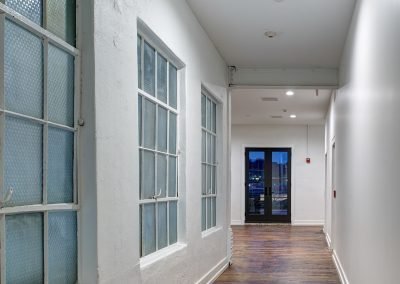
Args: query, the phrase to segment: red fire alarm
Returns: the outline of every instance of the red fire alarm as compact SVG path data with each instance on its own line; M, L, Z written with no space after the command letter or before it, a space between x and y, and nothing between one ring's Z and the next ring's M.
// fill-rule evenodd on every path
M306 158L306 163L309 164L311 163L311 159L310 158Z

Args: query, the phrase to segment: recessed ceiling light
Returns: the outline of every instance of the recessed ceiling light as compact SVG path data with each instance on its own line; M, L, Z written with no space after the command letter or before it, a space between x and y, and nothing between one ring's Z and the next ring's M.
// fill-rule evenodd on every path
M291 118L295 118L298 117L294 114L291 114L290 117Z
M264 33L265 36L269 38L275 38L277 36L277 32L272 31L268 31Z
M295 94L294 91L290 90L286 92L286 95L289 96L293 96Z

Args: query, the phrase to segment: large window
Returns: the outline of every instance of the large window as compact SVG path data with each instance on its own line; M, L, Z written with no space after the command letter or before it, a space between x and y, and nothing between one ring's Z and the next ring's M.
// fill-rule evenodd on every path
M77 213L79 209L77 191L76 168L77 133L76 116L78 110L77 63L79 52L75 47L75 1L43 0L2 0L0 6L0 62L2 70L0 77L0 236L1 242L0 265L1 283L77 283Z
M142 35L138 35L137 53L138 57L138 84L139 88L138 95L140 175L140 213L141 235L141 256L145 256L177 242L178 185L177 181L178 157L177 148L178 114L177 69L160 51L155 49Z
M216 216L217 176L217 160L216 156L217 134L217 127L216 123L217 111L217 104L209 94L203 89L201 99L202 127L202 163L201 161L202 170L202 232L216 226Z

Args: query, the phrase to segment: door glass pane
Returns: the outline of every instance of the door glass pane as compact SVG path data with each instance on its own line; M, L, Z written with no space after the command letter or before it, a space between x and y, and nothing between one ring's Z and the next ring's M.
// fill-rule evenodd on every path
M5 141L4 154L5 162L4 175L5 179L4 188L7 192L2 193L7 194L8 190L13 189L13 193L9 202L6 203L5 206L14 206L34 204L42 204L42 149L43 147L42 126L38 124L25 120L6 116L5 127Z
M161 193L160 197L166 197L167 177L167 156L162 154L157 154L157 195Z
M43 0L5 0L6 5L25 17L34 22L40 26L42 25L42 5Z
M143 125L144 129L144 143L143 143L145 148L154 149L155 149L155 142L156 120L156 105L150 101L146 99L144 101Z
M142 41L140 36L137 36L137 57L138 81L138 88L141 89L142 89L142 60L141 51Z
M140 94L138 97L138 128L139 146L142 146L142 125L143 121L142 116L142 97Z
M48 253L49 275L49 284L55 283L54 284L62 283L69 284L75 284L77 280L77 221L76 212L67 212L50 212L48 218Z
M202 118L202 127L206 128L206 97L207 96L203 95L201 97L201 102Z
M48 132L48 175L47 180L48 184L48 203L69 203L73 202L73 164L74 134L71 132L55 128L49 127Z
M167 124L168 120L167 116L168 112L165 108L158 106L158 119L157 117L158 123L158 131L157 135L158 145L158 150L163 152L167 152Z
M6 283L19 283L42 284L44 280L44 258L43 254L44 250L43 245L43 217L42 213L34 213L30 214L19 214L6 216Z
M248 213L252 215L264 215L265 195L264 196L265 184L264 170L265 164L265 155L263 151L250 151L248 157L248 181L247 179L248 187Z
M158 206L158 249L164 248L168 245L168 241L167 222L167 202L159 202L157 206Z
M177 202L175 201L173 202L169 202L169 240L170 244L176 243L177 241L177 216L178 218L177 211Z
M24 29L10 21L6 19L5 24L5 48L4 52L5 92L5 101L6 109L12 111L39 118L43 118L43 51L41 39ZM12 1L16 3L21 1Z
M288 152L272 152L272 215L280 215L286 216L288 213Z
M140 150L142 155L141 160L141 182L140 187L141 195L141 199L152 199L155 194L155 155L153 152Z
M170 62L169 67L169 105L174 108L177 109L177 70Z
M177 158L172 156L169 156L168 161L169 159L168 172L168 196L171 197L176 197L177 195Z
M151 95L155 96L155 50L146 42L145 41L144 48L144 91Z
M174 154L176 154L176 146L177 128L177 116L174 114L170 112L169 119L169 153Z
M47 28L48 30L64 40L71 45L75 47L75 40L76 20L75 16L76 12L76 7L75 0L47 0Z
M152 204L143 204L142 207L143 212L142 213L142 219L143 217L142 224L142 256L148 255L156 250L156 234L155 211L155 205L154 203Z
M60 124L67 125L72 127L74 123L74 57L71 55L55 47L50 44L48 53L48 110L49 120Z
M167 63L166 59L161 56L162 55L158 54L157 59L157 98L162 101L162 102L167 103Z

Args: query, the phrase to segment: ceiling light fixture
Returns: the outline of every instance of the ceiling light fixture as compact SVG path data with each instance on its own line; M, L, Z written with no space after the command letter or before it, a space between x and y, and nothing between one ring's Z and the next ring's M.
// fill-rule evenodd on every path
M272 39L273 37L274 39L277 35L277 32L272 31L268 31L264 33L265 36Z
M294 114L291 114L290 117L291 118L295 118L298 117Z
M286 95L289 96L293 96L295 94L294 91L290 90L286 92Z

